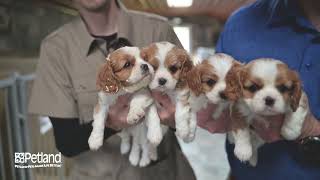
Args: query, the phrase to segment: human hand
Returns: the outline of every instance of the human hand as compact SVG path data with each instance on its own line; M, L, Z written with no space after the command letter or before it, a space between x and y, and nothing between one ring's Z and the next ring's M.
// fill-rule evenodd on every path
M171 100L169 96L161 92L157 91L152 91L151 93L156 102L161 106L156 110L158 110L158 114L160 118L162 124L175 128L175 105Z
M218 119L213 119L212 115L215 110L217 106L213 104L208 104L207 107L197 112L197 122L200 127L207 130L212 133L226 133L229 126L230 121L229 108L228 108L222 113Z
M125 94L127 95L119 96L117 100L117 101L114 105L110 106L110 108L108 112L108 118L107 116L106 126L113 129L118 131L119 130L132 126L133 125L128 124L127 121L127 116L129 111L129 107L130 101L132 94Z

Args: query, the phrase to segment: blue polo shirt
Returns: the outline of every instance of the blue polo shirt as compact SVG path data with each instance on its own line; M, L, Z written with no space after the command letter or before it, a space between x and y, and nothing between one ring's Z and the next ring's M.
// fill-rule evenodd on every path
M261 0L242 8L232 15L228 20L217 44L216 51L226 53L231 55L236 59L245 62L258 58L267 57L279 59L286 63L292 68L299 72L303 83L303 87L309 98L310 107L312 112L319 121L320 117L320 34L308 20L302 16L302 12L295 0ZM296 180L320 180L320 168L309 166L298 161L300 155L295 142L280 141L270 144L266 144L259 149L258 165L255 167L242 163L234 156L233 152L234 146L227 143L226 147L229 161L231 166L232 173L237 180L281 180L285 179Z

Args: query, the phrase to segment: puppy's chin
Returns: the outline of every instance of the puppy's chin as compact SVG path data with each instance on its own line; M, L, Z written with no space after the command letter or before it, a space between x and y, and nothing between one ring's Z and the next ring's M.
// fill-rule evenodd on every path
M206 93L206 97L208 98L210 102L214 104L218 104L224 102L226 102L215 94L213 93Z
M152 74L149 73L143 76L137 81L134 83L130 83L130 82L125 86L122 88L127 92L131 92L131 93L143 88L147 87L150 82L151 82L152 78Z

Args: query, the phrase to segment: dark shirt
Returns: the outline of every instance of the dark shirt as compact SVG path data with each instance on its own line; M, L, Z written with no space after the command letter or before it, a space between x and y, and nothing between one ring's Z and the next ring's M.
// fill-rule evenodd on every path
M88 140L92 130L92 122L87 124L81 124L79 123L79 119L75 118L60 118L50 117L51 122L53 126L55 141L57 149L65 156L68 157L72 157L77 155L88 150L89 150ZM117 132L114 130L109 128L105 128L104 135L104 139L106 139L115 134Z
M302 14L302 12L295 0L261 0L242 8L232 15L227 22L219 40L216 51L226 53L243 62L248 62L254 59L263 57L279 59L286 63L298 72L303 82L303 89L308 94L311 111L319 121L320 117L320 34L312 24ZM237 180L259 179L260 180L281 180L285 179L296 180L320 180L320 168L307 165L302 163L298 160L300 156L297 145L293 142L285 141L279 141L271 144L266 144L259 149L258 162L257 167L252 167L248 164L242 163L234 156L233 150L234 146L227 143L227 152L232 172Z

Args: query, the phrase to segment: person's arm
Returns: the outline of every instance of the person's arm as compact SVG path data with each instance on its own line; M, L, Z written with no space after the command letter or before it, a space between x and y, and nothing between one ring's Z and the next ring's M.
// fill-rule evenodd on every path
M89 150L88 139L92 130L92 122L91 122L87 124L80 124L78 118L63 118L49 117L53 126L55 142L56 143L56 147L64 156L69 157L73 157L80 154L81 153ZM104 133L104 139L106 139L115 134L116 132L115 130L106 127Z

